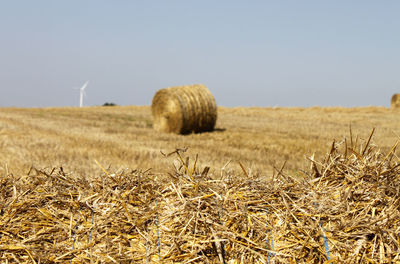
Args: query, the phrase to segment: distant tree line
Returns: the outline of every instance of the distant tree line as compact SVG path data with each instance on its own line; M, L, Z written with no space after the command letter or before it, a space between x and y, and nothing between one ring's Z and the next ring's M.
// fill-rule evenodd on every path
M112 103L107 102L102 105L104 106L116 106L116 104L111 102Z

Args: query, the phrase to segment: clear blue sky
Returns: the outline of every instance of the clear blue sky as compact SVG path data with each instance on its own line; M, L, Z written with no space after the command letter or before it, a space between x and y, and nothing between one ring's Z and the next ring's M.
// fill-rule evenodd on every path
M71 0L65 1L43 0L15 0L0 2L0 106L37 107L62 106L78 106L80 92L71 88L81 86L86 80L90 80L84 105L100 105L106 102L113 102L120 105L150 105L154 93L160 88L196 83L202 83L208 86L220 106L359 106L378 105L389 106L392 94L400 91L400 1L342 0L329 1L317 0L236 1L232 0L161 0L157 1L121 0Z

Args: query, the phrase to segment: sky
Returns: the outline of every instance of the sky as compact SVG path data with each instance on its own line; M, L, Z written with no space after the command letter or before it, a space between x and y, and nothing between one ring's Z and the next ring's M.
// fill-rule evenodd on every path
M281 107L340 106L348 107L371 106L389 106L391 96L400 91L400 1L394 0L377 1L367 0L270 0L201 0L71 0L65 1L43 0L0 1L0 107L59 107L79 105L79 88L89 79L84 100L84 106L95 106L110 102L120 105L150 105L155 92L161 88L199 83L206 85L214 96L218 105L230 107L242 106Z

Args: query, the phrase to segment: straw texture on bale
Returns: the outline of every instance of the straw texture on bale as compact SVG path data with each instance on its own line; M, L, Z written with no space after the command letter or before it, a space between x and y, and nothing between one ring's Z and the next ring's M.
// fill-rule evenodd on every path
M195 85L181 86L162 89L157 92L153 98L152 105L153 126L155 130L162 132L170 132L180 134L187 134L193 132L197 133L201 132L212 131L215 125L217 117L217 108L215 100L208 88L203 85L197 84Z
M387 153L383 153L371 144L370 137L367 142L359 145L345 140L340 143L333 142L331 149L324 160L318 161L311 158L311 169L301 177L294 177L278 169L276 175L269 179L248 173L241 164L243 174L223 172L217 176L208 175L208 167L200 168L196 158L193 163L179 150L169 154L181 163L170 173L162 177L147 172L124 170L110 174L103 168L104 174L87 178L65 173L63 169L43 170L32 169L27 175L0 174L0 263L7 263L355 263L400 263L400 161L395 152L396 145Z
M395 109L398 108L396 109L400 108L400 94L394 94L391 99L391 107Z

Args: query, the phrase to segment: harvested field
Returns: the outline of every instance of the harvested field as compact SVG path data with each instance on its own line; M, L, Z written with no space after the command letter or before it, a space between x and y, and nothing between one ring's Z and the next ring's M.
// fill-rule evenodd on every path
M220 108L216 132L183 136L152 133L149 107L118 107L114 108L52 109L1 109L0 114L1 157L0 183L1 204L0 225L0 257L2 262L45 263L151 263L155 262L170 263L324 263L329 259L336 263L400 263L399 235L400 167L396 146L399 117L389 109L381 108L346 109L342 108L278 109L236 109Z
M98 174L99 169L94 159L112 170L123 168L146 170L151 168L153 172L165 172L171 167L170 162L161 158L160 150L166 153L176 149L188 147L188 156L199 155L201 163L210 167L213 173L219 174L221 168L234 171L240 168L237 161L241 162L252 174L271 175L275 167L279 167L286 161L286 169L293 172L307 169L309 165L306 159L315 153L316 157L324 155L334 139L339 141L349 134L350 124L354 134L364 139L375 126L375 143L387 152L400 135L400 115L395 111L384 107L350 108L232 108L219 107L215 132L196 134L182 135L165 134L154 131L152 125L151 110L149 106L135 107L119 107L55 108L0 108L0 173L5 173L7 169L13 173L26 174L31 166L38 168L66 167L70 172L87 177Z

